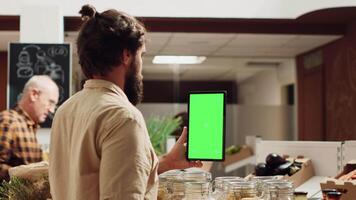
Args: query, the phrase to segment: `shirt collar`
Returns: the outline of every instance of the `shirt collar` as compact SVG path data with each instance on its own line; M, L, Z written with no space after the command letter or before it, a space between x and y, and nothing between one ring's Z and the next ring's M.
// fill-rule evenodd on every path
M103 88L109 90L114 93L125 98L128 102L129 101L126 95L122 89L117 85L109 81L104 80L100 79L90 79L86 81L84 85L84 89L98 89Z
M14 111L19 112L17 113L25 118L25 120L26 124L30 127L33 127L35 129L39 128L39 126L36 122L35 123L32 119L25 110L24 110L18 105L16 105L13 110L16 110Z

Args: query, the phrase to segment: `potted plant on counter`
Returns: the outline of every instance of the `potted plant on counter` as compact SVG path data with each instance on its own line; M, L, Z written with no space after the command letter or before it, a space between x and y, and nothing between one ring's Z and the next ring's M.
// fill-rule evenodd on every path
M146 124L147 128L150 138L151 142L156 153L159 156L165 153L166 151L166 141L168 137L169 136L178 128L179 128L182 122L181 118L165 117L152 117L147 120Z

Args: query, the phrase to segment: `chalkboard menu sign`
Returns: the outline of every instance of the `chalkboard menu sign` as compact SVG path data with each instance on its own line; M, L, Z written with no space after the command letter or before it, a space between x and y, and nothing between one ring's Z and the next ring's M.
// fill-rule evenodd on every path
M9 48L9 55L8 64L9 68L8 73L9 86L8 93L8 107L11 108L17 103L21 96L22 91L26 82L34 75L48 75L56 82L59 88L59 101L58 105L62 104L69 96L70 92L71 58L70 44L47 44L17 43L10 43ZM52 116L49 116L45 123L41 124L41 127L51 127Z

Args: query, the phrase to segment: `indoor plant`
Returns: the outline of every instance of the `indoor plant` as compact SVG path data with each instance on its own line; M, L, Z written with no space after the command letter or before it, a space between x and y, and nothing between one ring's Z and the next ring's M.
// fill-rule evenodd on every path
M181 124L182 121L181 118L165 117L152 117L147 120L146 126L147 124L147 128L150 138L151 142L155 151L158 156L163 154L166 151L165 146L166 148L166 143L167 137L173 133Z

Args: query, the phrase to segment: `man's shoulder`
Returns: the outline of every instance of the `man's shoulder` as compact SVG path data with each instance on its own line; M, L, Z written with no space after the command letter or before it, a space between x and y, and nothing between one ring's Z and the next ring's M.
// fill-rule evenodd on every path
M18 122L21 118L22 117L21 114L16 111L17 110L12 109L8 109L8 110L1 111L0 114L0 123L2 124L7 123L12 124L10 123Z

